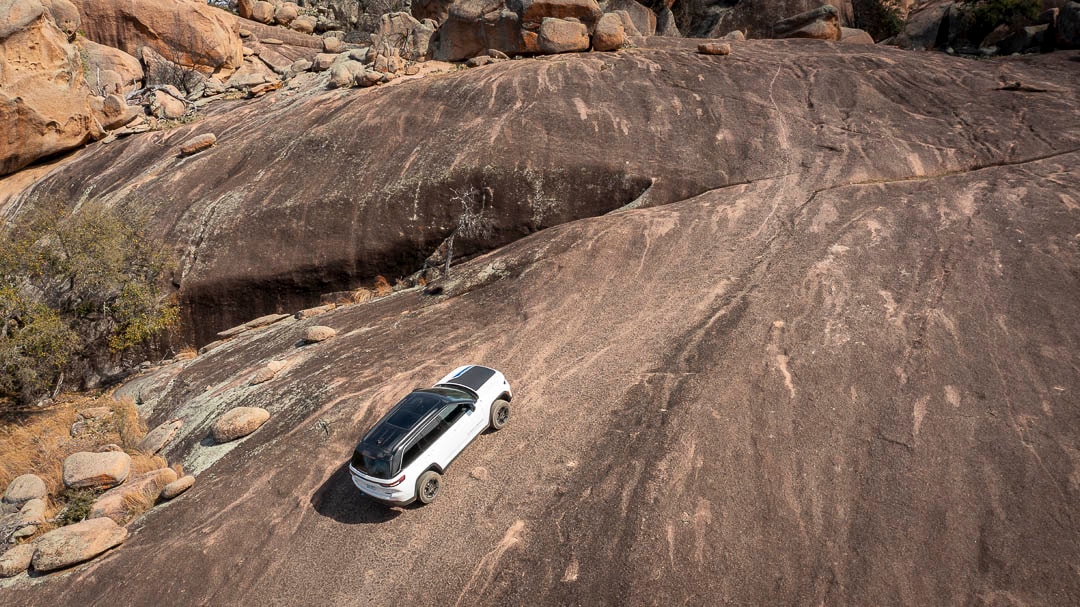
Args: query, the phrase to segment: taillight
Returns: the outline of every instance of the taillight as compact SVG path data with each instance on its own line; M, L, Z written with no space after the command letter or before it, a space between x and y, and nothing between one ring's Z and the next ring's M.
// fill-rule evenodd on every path
M394 487L398 485L403 482L406 476L404 474L390 483L376 483L379 485L385 487Z

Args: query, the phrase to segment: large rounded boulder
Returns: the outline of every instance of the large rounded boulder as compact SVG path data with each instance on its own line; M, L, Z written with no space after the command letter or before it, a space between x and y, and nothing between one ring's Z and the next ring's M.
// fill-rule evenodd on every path
M91 488L106 488L115 486L125 481L129 476L132 465L131 457L122 452L110 452L101 453L79 452L68 456L63 463L63 481L65 486L70 489Z
M60 528L45 534L35 542L36 550L32 558L32 565L37 572L45 572L63 568L89 560L109 549L122 543L127 538L127 530L108 518L96 518Z
M257 407L237 407L230 410L218 418L212 426L212 436L217 443L229 442L248 435L256 430L269 419L270 414L267 410Z
M47 494L47 488L43 480L35 474L23 474L12 480L5 491L2 499L3 503L20 506L32 500L44 498Z

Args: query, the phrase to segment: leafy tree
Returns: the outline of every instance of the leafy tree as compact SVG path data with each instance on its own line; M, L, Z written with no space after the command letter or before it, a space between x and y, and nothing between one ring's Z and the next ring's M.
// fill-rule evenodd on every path
M91 361L103 355L118 358L177 324L179 311L162 288L162 278L171 266L170 257L161 243L147 236L144 219L131 214L123 214L93 201L80 204L76 213L59 203L46 203L17 223L0 228L0 395L27 402L61 386L66 372L75 371L74 360Z

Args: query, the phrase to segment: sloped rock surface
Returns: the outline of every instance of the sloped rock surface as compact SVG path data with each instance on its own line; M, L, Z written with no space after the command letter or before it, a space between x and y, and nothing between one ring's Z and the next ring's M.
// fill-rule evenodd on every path
M88 519L107 517L119 523L125 522L131 515L128 506L128 498L134 498L153 502L158 497L165 486L177 480L177 473L170 468L163 468L133 476L124 483L107 491L97 498L92 507Z
M199 493L169 505L167 517L150 517L132 541L77 584L48 583L4 589L17 604L150 603L170 592L192 602L351 602L359 579L379 579L364 590L371 604L698 604L702 598L731 604L968 604L1002 597L1028 604L1070 604L1079 595L1076 490L1080 326L1080 262L1078 73L1065 56L968 63L951 57L817 42L747 42L726 60L696 55L696 43L667 42L615 57L579 56L501 63L450 78L355 94L366 106L410 98L420 124L450 97L493 104L472 118L445 108L424 148L464 162L507 136L553 164L574 120L576 158L596 162L618 149L619 162L655 179L648 205L548 228L456 268L437 298L413 290L323 314L340 336L313 348L296 349L297 328L280 324L239 336L188 363L157 399L151 423L178 417L194 420L166 453L205 468ZM478 438L449 469L436 507L388 510L359 498L344 464L360 435L405 393L468 361L502 369L514 387L514 418L503 431ZM209 421L233 406L259 406L271 412L270 428L235 446L203 445ZM249 386L250 374L277 356L296 351L288 381ZM171 573L115 586L110 580L136 568ZM1045 93L1002 90L1000 78L1024 80ZM245 116L242 105L222 132L237 142ZM324 96L327 111L376 117ZM477 466L488 469L487 481L469 477ZM96 151L79 162L101 163Z

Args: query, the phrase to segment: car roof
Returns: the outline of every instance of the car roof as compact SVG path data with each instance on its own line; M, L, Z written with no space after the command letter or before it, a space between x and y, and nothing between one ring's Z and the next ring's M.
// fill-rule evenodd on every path
M475 402L475 397L465 391L449 386L443 386L427 389L415 390L398 402L363 438L357 446L357 451L362 451L372 456L378 456L390 453L416 428L423 425L427 420L446 404L460 402Z

